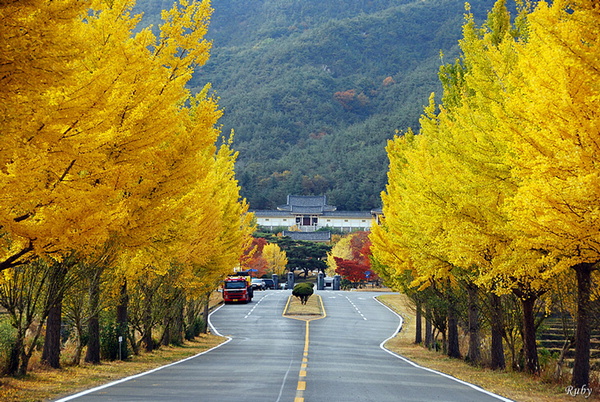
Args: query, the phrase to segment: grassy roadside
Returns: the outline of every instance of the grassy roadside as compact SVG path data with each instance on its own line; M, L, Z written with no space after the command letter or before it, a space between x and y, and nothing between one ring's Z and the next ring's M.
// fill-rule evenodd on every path
M66 396L122 378L150 370L163 365L178 361L205 351L223 342L224 338L213 335L202 335L191 341L187 342L181 347L164 347L150 353L143 353L126 361L104 362L98 365L84 364L77 366L69 366L62 369L45 369L38 367L31 370L28 375L22 378L5 377L0 379L0 400L6 402L15 402L42 401Z
M224 342L225 338L210 334L202 335L191 341L187 341L181 346L174 346L164 347L149 353L142 352L139 356L132 356L126 361L103 362L98 365L83 363L79 366L71 366L64 364L62 369L50 369L39 364L40 352L34 353L30 362L28 374L23 378L5 377L0 377L0 402L29 402L51 400L70 395L123 378L137 374L199 354ZM212 309L221 304L222 298L221 293L215 292L211 297L210 305ZM70 361L71 350L63 350L62 361Z
M582 396L571 396L566 394L564 386L544 382L538 378L522 373L507 370L499 372L487 369L474 367L461 360L451 359L439 353L430 351L419 345L414 344L414 334L415 318L405 296L398 294L377 296L379 300L387 305L402 316L404 320L404 325L402 331L387 343L386 347L392 351L399 354L424 367L430 368L450 375L462 380L479 386L487 390L515 401L524 402L531 402L588 401L600 401L600 390L593 390L592 396L586 399Z

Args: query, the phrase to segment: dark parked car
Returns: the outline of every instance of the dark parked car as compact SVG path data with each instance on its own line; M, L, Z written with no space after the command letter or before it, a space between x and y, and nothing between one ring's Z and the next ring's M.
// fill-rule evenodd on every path
M275 288L274 283L275 282L271 279L263 279L263 281L267 289L273 289Z

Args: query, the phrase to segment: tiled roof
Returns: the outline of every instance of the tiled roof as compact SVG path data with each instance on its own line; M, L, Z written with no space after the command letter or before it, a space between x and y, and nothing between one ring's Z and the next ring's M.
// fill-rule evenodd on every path
M296 214L320 214L327 211L335 211L337 207L326 204L326 196L306 196L288 195L287 200L287 204L279 206L276 208L281 211L289 211Z
M258 210L252 211L258 217L291 217L299 215L318 215L323 218L328 218L332 219L339 218L366 219L373 219L375 214L381 214L381 207L370 211L338 211L335 206L326 205L326 196L306 196L288 195L287 199L288 204L277 207L277 210Z
M292 217L291 213L288 211L268 210L254 210L250 212L252 212L257 216L261 216L274 217L278 216L285 217Z
M370 212L360 211L334 211L332 212L326 212L321 216L325 218L327 217L334 218L354 218L358 219L360 218L365 219L369 219L374 218Z
M323 206L300 206L292 205L291 208L291 213L296 214L322 214L323 212Z

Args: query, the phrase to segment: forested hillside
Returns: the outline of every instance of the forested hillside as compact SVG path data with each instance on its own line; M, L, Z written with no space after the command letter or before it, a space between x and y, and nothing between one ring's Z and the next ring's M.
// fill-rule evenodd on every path
M226 113L220 121L225 133L235 129L234 148L240 153L236 169L243 195L254 209L270 208L283 202L287 194L326 194L330 203L341 209L371 209L380 205L379 192L384 189L388 162L384 150L386 142L396 131L418 126L418 119L431 92L439 93L438 69L442 62L454 62L463 21L464 5L463 0L380 0L376 1L354 0L213 0L214 11L208 35L214 42L210 61L196 72L191 84L197 91L207 82L211 83ZM160 9L170 7L171 0L139 0L136 11L145 11L144 24L157 23ZM470 2L475 17L483 18L493 4L493 0L478 0Z

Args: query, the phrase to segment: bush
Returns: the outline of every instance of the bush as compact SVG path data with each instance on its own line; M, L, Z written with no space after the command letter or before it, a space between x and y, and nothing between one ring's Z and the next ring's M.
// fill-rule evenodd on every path
M120 331L118 329L118 324L111 318L101 319L100 328L100 351L102 359L111 360L116 360L120 358L123 360L127 359L128 355L127 338L127 327ZM120 346L119 344L119 333L124 335Z
M314 291L313 289L314 285L313 283L299 283L294 286L292 293L292 295L300 299L302 303L302 304L306 304L307 301Z
M191 325L190 325L186 328L185 335L185 339L188 340L193 340L193 339L201 334L205 327L204 320L200 317L195 317Z
M16 339L16 331L14 328L6 318L2 317L0 319L0 372L5 373L7 368L8 360Z
M298 297L298 296L307 295L309 296L313 294L314 290L313 289L314 285L315 284L306 282L304 283L299 283L294 286L292 294Z
M538 354L539 364L540 366L544 366L548 365L551 361L555 361L558 357L558 353L552 353L547 349L543 347L539 348L538 349Z

